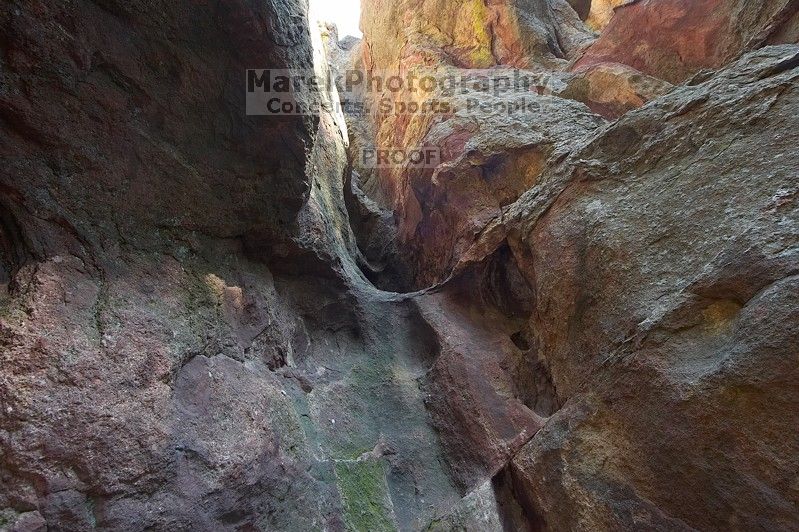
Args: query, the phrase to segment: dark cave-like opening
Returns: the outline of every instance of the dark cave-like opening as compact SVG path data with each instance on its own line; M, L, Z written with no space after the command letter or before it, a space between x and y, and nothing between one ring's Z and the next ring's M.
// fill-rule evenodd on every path
M7 294L15 274L20 267L24 264L26 255L24 243L20 229L14 217L8 209L0 204L0 291L3 295Z

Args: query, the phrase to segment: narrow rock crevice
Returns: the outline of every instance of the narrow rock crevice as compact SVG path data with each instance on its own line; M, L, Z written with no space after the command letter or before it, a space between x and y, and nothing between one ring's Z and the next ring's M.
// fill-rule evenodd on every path
M530 502L529 497L522 486L515 481L512 466L507 464L491 481L497 503L499 514L504 532L545 532L549 529L546 523L539 513Z
M26 264L31 257L25 239L21 230L10 210L0 202L0 290L7 291L13 287L13 280L15 275L20 268Z
M366 278L378 289L390 292L407 293L411 290L411 276L408 267L397 246L397 229L393 215L367 196L361 188L360 176L356 170L349 168L344 184L344 197L350 224L358 246L357 263Z

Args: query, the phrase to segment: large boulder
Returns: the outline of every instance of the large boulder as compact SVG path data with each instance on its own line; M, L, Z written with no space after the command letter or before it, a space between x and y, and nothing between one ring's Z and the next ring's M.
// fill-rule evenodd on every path
M514 261L534 296L532 316L524 333L532 353L549 369L558 404L564 405L511 463L509 475L527 515L554 530L595 529L697 529L746 528L791 529L799 526L797 485L799 438L791 428L799 423L799 375L796 364L799 342L799 211L796 182L799 166L792 152L798 140L799 46L780 46L752 53L715 76L698 78L606 128L572 156L546 170L535 187L491 225L474 248L477 257L496 247L499 257L509 245Z

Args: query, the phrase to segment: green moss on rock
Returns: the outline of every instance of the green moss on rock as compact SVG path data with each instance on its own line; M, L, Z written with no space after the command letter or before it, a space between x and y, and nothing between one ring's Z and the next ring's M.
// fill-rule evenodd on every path
M10 509L0 510L0 531L10 530L10 528L16 521L18 514L14 511Z
M393 521L383 463L376 461L354 461L336 463L336 474L339 488L344 505L347 530L362 532L397 531Z

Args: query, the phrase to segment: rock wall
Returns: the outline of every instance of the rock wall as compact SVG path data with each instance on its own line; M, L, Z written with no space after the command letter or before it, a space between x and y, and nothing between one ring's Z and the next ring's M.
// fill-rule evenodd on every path
M297 319L278 293L279 285L260 257L265 246L290 247L300 211L312 195L311 149L329 128L324 121L299 118L264 121L243 114L243 69L267 66L313 68L313 54L302 2L203 4L110 1L55 4L44 2L4 2L1 18L2 54L0 206L10 283L0 319L1 345L0 501L4 527L60 530L233 527L244 520L271 528L318 527L335 520L336 496L308 472L299 419L277 373L293 355L291 342ZM344 154L341 138L324 149Z
M559 404L565 405L512 461L509 470L524 506L550 529L718 529L758 527L789 529L798 527L795 455L799 441L781 429L796 424L797 299L798 252L796 187L797 163L790 153L795 142L799 47L768 48L750 55L711 78L688 85L621 119L544 173L545 187L531 189L488 234L509 246L535 297L535 313L524 333L549 370Z
M739 57L742 52L754 49L765 44L796 43L799 38L795 25L791 26L791 18L795 19L798 6L794 0L771 0L753 3L741 0L640 0L617 7L614 16L600 37L576 64L577 68L602 62L617 62L631 66L642 72L673 83L682 82L701 69L716 69Z
M358 168L362 189L383 208L391 212L399 225L398 244L410 266L410 284L421 289L440 280L450 261L449 253L471 237L473 228L495 212L498 205L512 201L535 181L535 162L568 133L566 123L561 131L549 132L546 122L534 131L512 123L500 109L488 109L477 121L456 110L465 108L472 99L482 100L486 95L476 91L443 95L440 87L433 91L376 90L354 95L364 102L369 117L355 116L351 122L369 121L366 131L352 126L357 143L390 150L405 147L435 146L441 149L441 181L450 181L443 173L453 166L474 164L462 160L466 144L485 161L494 157L494 164L514 166L514 161L504 161L506 148L531 162L527 178L515 184L498 185L498 195L477 182L436 186L439 169L425 168L419 172L400 166L371 169ZM562 71L594 38L565 0L502 2L459 2L457 17L442 3L422 1L391 3L369 0L365 2L362 23L364 38L359 50L362 57L349 65L381 78L412 73L441 80L457 80L481 68L479 76L490 80L511 73L500 69L504 64L540 71ZM402 103L423 106L447 101L447 113L409 113L397 110ZM449 197L449 212L431 221L425 203L436 204L435 198ZM493 103L499 105L520 103L524 94L495 96ZM572 127L578 129L595 127L595 122L578 120ZM570 105L559 98L549 105ZM416 238L421 230L431 233L429 237ZM462 211L465 201L477 204ZM563 110L563 117L574 111L576 107ZM490 139L498 130L503 139ZM430 196L430 200L420 200L419 196Z
M664 18L671 32L694 20L679 2L639 2L621 8L597 41L584 23L586 3L556 0L364 2L364 42L338 45L334 30L309 27L305 0L204 2L85 0L62 3L4 0L0 18L0 530L597 530L799 528L797 405L799 230L797 175L799 46L760 46L795 41L796 5L789 2L737 5L702 19L717 46L690 63L677 38L657 56L649 35L622 17ZM327 78L326 56L334 59L333 74L354 66L368 72L429 72L499 80L519 67L542 81L526 94L467 92L447 98L454 104L476 96L493 105L478 117L465 111L428 116L335 112L336 93L296 92L294 98L321 111L314 116L264 117L245 114L246 68L310 69ZM361 165L356 152L367 144L435 147L443 157L434 167L373 169ZM534 100L535 118L494 110L523 98ZM635 37L650 48L641 64L622 43ZM344 94L371 108L383 94ZM443 95L391 95L391 99L425 102ZM720 5L694 1L691 11Z
M729 63L747 51L775 41L775 27L787 41L796 7L783 2L762 6L695 2L687 6L638 2L620 8L604 34L563 73L553 73L535 119L522 124L505 115L455 113L414 128L401 139L440 148L444 162L432 169L368 175L367 184L382 180L392 187L399 246L417 287L433 286L452 307L435 303L448 320L425 316L459 340L464 311L491 328L504 329L514 348L486 347L473 335L476 352L461 347L459 361L442 354L432 371L431 411L459 485L473 492L445 521L449 527L465 526L464 508L482 507L485 476L494 473L494 492L505 527L544 529L714 529L757 527L760 517L777 529L797 527L794 459L797 438L784 438L781 419L798 401L786 384L797 379L787 361L796 359L796 307L792 284L797 271L796 190L797 161L789 153L794 140L796 46L766 48ZM491 422L507 415L504 408L484 418L481 409L492 407L461 380L475 367L541 418L525 429L523 440L544 425L521 450L491 447ZM698 35L708 35L705 48L690 48L699 60L692 64L681 48ZM395 127L391 117L380 117L375 138L382 143L381 128ZM514 456L504 470L497 469L507 450ZM504 74L498 67L479 73L489 78ZM644 20L666 21L657 30ZM719 73L699 69L730 65ZM768 314L782 325L772 331ZM652 64L628 60L636 54ZM370 50L368 26L363 50ZM611 50L606 42L626 42ZM491 369L495 359L505 372ZM688 503L682 494L698 494Z
M571 57L591 40L576 14L565 0L542 2L538 0L505 0L487 3L476 0L467 0L454 3L424 0L405 0L398 2L379 0L364 0L361 24L364 32L365 56L368 68L379 70L398 68L401 61L405 64L410 60L422 61L427 57L434 57L464 68L484 68L496 65L528 66L535 63L553 65Z
M246 68L326 69L319 41L309 29L304 2L197 4L154 2L4 3L2 11L2 57L0 201L2 217L2 293L0 317L0 528L17 530L158 529L227 530L420 529L462 497L444 467L443 450L428 419L419 382L439 348L413 303L376 291L366 283L351 258L357 254L344 203L346 136L340 114L283 118L246 116L244 105ZM320 104L328 95L296 94L307 105Z

